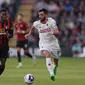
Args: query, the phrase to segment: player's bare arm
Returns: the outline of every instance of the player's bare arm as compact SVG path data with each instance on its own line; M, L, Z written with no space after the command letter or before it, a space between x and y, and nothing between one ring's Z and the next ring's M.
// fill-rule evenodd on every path
M25 35L25 38L29 38L27 37L30 36L32 32L32 30L36 27L32 26L29 31L28 34Z
M53 33L53 35L59 35L59 31L58 28L54 28Z
M26 31L24 31L24 34L28 34L31 27L32 26L28 23L27 25L26 23Z

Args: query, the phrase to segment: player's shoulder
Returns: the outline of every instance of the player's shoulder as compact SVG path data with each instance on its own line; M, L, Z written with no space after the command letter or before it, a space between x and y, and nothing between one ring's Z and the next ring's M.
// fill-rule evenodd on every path
M34 26L38 26L40 24L40 20L38 20L33 23Z
M40 22L40 20L38 20L33 23L35 24L39 24Z
M53 18L49 17L48 16L48 21L51 22L56 22Z

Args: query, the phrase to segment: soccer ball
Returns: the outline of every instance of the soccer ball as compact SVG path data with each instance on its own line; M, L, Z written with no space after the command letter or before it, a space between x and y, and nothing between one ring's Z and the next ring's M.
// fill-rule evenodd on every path
M34 76L31 74L26 74L24 77L24 82L29 85L33 83L34 81Z

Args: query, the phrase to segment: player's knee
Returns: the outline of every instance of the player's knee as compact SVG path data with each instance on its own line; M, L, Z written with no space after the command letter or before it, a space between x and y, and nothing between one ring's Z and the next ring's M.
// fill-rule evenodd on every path
M42 54L47 57L51 57L51 53L47 51L42 51Z
M48 53L47 52L46 57L50 58L52 56L50 55L52 54Z

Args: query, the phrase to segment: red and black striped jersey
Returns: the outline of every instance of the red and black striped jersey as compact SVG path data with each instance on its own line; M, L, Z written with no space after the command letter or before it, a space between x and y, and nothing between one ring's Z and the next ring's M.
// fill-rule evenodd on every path
M13 33L12 24L11 20L9 20L7 21L0 22L0 46L3 45L7 44L9 39L7 33L10 33L8 34L13 36Z
M26 31L27 29L27 23L23 21L20 23L17 22L15 26L16 31L20 30L21 31ZM26 39L23 34L17 33L17 40L23 41L21 40L26 40Z

